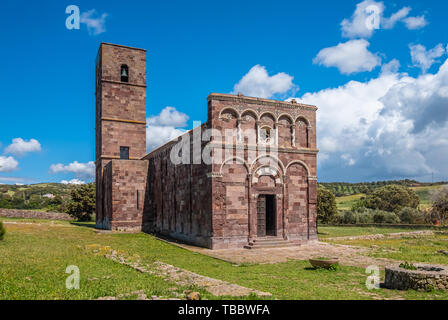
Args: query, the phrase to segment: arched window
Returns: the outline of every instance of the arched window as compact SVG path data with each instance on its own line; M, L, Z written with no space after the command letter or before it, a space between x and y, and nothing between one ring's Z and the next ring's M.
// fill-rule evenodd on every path
M129 70L127 65L122 65L121 68L121 81L124 82L128 82L129 80Z
M260 133L260 141L265 144L270 144L272 140L272 130L269 126L265 126L261 128Z

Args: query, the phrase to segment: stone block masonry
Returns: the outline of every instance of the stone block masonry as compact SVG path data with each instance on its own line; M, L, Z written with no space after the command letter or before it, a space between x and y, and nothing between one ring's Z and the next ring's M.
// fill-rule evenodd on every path
M317 188L316 107L292 101L288 102L225 94L211 93L207 99L207 121L197 128L145 155L146 139L146 54L144 50L102 43L97 61L96 126L97 204L97 228L142 231L163 234L196 245L214 249L241 248L258 238L272 237L285 240L298 245L317 238L316 220L317 212ZM173 154L189 161L172 162ZM123 146L128 152L124 155L120 152ZM205 161L204 154L212 160ZM122 73L130 76L123 78Z

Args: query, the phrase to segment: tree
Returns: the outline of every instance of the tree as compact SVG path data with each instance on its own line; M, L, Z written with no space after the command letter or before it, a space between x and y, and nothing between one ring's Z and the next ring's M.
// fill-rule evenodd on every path
M438 220L442 223L446 223L448 220L448 185L437 190L434 190L431 195L431 202L432 206L431 210L432 216Z
M413 190L406 187L395 185L388 185L379 188L375 190L366 196L365 202L366 208L376 209L391 212L398 213L401 209L405 207L416 208L420 205L420 201L417 195Z
M317 207L317 217L319 222L324 223L328 223L333 221L337 214L337 209L335 197L333 193L329 190L324 188L318 188Z
M6 232L5 228L4 227L2 222L0 220L0 240L3 240L4 236Z
M71 191L71 199L67 207L67 213L76 218L80 221L90 221L95 210L95 186L94 182L89 184L83 185Z

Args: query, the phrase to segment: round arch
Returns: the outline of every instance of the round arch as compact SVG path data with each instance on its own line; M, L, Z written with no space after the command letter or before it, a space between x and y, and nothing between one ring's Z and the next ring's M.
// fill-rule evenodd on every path
M294 160L290 162L289 162L287 166L286 165L286 169L285 173L291 165L295 164L299 164L304 167L307 173L308 177L310 177L310 172L309 168L305 162L301 160Z
M227 158L221 165L220 169L220 173L222 176L222 171L225 164L229 162L234 160L239 163L244 165L246 169L248 174L250 174L251 170L247 163L243 159L239 157L233 156L234 157Z
M252 171L254 167L258 160L262 159L263 158L270 158L275 160L279 165L282 171L283 172L281 173L286 172L285 168L282 162L278 157L272 155L268 155L264 154L266 155L261 155L255 158L252 163L250 167L251 172ZM263 165L261 166L265 166L267 165Z
M231 107L226 107L222 109L219 114L219 118L221 118L223 113L226 111L230 111L234 112L237 116L237 118L240 118L241 117L240 114L235 108Z
M294 123L296 123L300 120L304 121L308 127L309 125L310 127L310 123L308 119L303 116L298 116L295 121Z

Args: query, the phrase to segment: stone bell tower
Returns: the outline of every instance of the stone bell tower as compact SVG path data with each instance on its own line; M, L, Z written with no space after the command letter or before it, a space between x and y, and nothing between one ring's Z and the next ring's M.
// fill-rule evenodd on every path
M104 173L105 168L111 161L120 160L116 162L121 166L123 160L139 160L146 154L146 50L108 43L101 43L96 60L96 201L96 222L97 228L111 229L111 212L107 207L118 202L109 195L111 182L107 182Z

